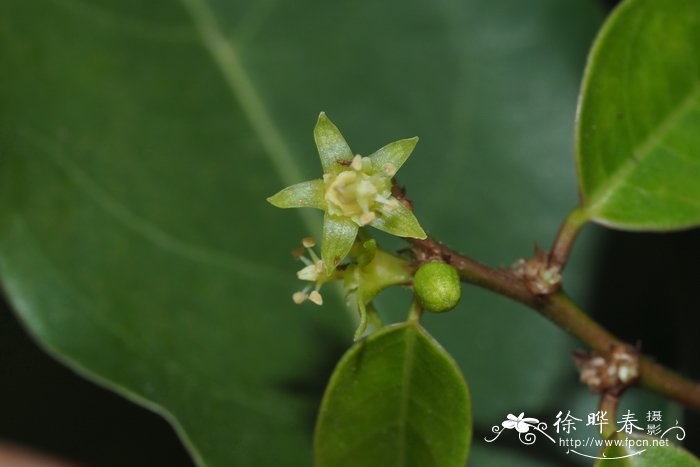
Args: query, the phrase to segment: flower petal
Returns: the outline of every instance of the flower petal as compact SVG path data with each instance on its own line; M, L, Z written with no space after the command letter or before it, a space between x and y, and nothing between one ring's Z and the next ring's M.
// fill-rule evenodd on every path
M321 112L314 130L314 137L321 161L322 167L324 173L337 173L346 168L337 162L341 160L351 161L353 157L353 153L342 135L338 129L331 121L324 112Z
M276 207L285 208L310 207L320 209L325 209L324 190L324 184L321 179L317 179L299 183L285 188L276 194L266 199Z
M347 256L352 246L358 231L358 225L350 219L344 217L336 216L327 213L324 217L322 247L322 257L324 264L325 270L329 273Z
M423 239L427 237L426 233L422 229L413 213L405 206L401 203L398 203L397 207L391 210L387 209L383 209L380 215L375 218L370 224L374 227L390 234L402 237L409 237Z
M384 170L389 176L393 176L409 157L418 141L418 137L412 137L414 138L404 139L390 143L380 149L368 157L372 162L372 167L375 172Z

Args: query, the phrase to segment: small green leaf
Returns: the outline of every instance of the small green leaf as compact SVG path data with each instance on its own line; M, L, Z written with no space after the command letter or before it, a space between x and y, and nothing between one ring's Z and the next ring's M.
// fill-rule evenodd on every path
M324 196L324 184L321 179L317 179L298 183L285 188L266 200L277 207L284 208L293 208L308 207L320 209L324 209L325 205Z
M472 418L468 388L455 362L417 323L410 322L385 328L353 346L339 362L325 393L316 429L315 454L318 467L412 466L429 467L464 467L470 446Z
M594 467L700 467L700 461L686 450L673 444L652 446L651 443L668 441L644 435L623 435L617 432L610 440L623 442L627 440L635 442L648 442L650 447L638 446L611 446L604 449L602 455L611 459L597 461Z
M378 229L393 235L403 237L407 237L423 239L427 236L412 211L399 202L393 210L384 209L381 216L379 216L372 221L370 225Z
M338 164L338 160L345 160L349 161L353 158L353 154L345 139L336 126L326 115L324 112L321 112L314 130L314 137L321 161L324 173L335 173L339 172L343 169L342 165Z
M577 163L583 206L591 218L600 223L625 229L664 230L684 228L700 224L700 86L700 9L697 1L681 0L628 0L621 5L608 21L599 35L590 56L582 90L577 128Z
M375 171L379 171L384 170L390 173L398 171L411 154L419 139L418 137L414 137L397 141L390 143L373 153L370 157Z
M323 227L322 252L322 257L326 270L330 272L346 257L352 246L359 228L353 221L347 218L336 216L326 213L324 217Z

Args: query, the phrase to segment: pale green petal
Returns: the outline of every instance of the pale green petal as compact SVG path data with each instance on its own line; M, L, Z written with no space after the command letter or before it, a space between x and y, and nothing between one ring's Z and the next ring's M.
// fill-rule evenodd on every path
M428 237L419 224L412 211L407 208L403 204L399 203L398 208L391 210L383 209L380 214L372 221L370 225L387 233L401 237L409 237L421 239Z
M375 171L379 171L384 170L386 166L390 166L394 172L400 168L408 158L412 152L418 141L418 137L414 137L407 139L400 140L388 144L369 156L372 162L372 166Z
M322 167L324 173L337 173L345 168L337 162L341 160L351 161L353 157L353 153L342 135L338 129L331 121L324 112L321 112L314 130L314 137L321 161Z
M331 215L327 213L324 217L322 243L321 247L322 257L327 272L332 271L348 254L352 246L358 231L358 225L349 218Z
M317 179L299 183L285 188L276 194L266 199L276 207L285 208L291 208L308 207L320 209L325 209L324 190L324 184L321 179Z

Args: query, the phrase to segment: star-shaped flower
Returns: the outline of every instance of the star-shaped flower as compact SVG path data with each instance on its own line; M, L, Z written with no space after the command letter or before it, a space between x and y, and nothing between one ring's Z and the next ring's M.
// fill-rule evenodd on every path
M268 199L271 204L283 208L309 207L325 210L321 250L321 254L326 271L331 271L346 257L356 237L359 227L370 225L385 232L402 237L427 238L425 233L410 209L393 197L391 191L393 177L410 155L417 142L417 137L396 141L383 147L368 157L355 156L338 129L322 111L314 129L314 137L321 161L323 177L287 187Z

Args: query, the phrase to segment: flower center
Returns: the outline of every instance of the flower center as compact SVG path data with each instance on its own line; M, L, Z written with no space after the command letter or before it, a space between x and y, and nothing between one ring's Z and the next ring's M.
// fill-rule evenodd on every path
M390 200L391 177L384 170L373 174L368 173L371 162L358 155L353 160L349 169L337 174L327 174L323 177L326 184L325 198L329 214L349 217L360 226L368 224L376 218L376 212L384 206L388 209L395 209L397 200Z

